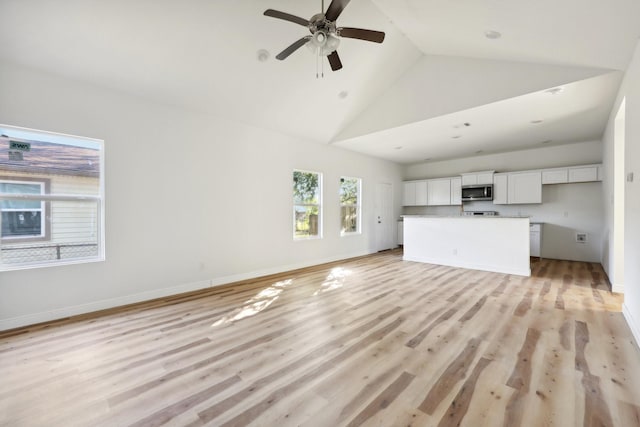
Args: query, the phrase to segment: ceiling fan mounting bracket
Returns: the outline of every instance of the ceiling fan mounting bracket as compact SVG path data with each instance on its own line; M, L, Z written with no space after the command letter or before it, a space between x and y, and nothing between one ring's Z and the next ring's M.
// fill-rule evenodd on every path
M325 14L316 14L310 18L308 27L311 33L314 34L318 31L323 30L328 34L336 34L336 27L335 23L327 20Z

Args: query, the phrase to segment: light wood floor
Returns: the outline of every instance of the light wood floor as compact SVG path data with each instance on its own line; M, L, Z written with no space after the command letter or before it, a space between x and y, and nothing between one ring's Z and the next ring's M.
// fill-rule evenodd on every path
M46 325L0 333L0 426L152 426L166 424L180 426L458 426L640 426L640 354L620 312L622 297L609 292L603 272L598 264L544 260L533 262L533 276L528 278L401 261L401 252L394 251L189 294Z

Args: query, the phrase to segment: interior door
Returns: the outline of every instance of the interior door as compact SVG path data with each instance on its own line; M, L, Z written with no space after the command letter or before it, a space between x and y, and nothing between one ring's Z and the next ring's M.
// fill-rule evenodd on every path
M376 185L375 206L375 234L376 250L379 251L395 248L396 244L396 219L393 215L393 199L392 184L388 183L379 183Z

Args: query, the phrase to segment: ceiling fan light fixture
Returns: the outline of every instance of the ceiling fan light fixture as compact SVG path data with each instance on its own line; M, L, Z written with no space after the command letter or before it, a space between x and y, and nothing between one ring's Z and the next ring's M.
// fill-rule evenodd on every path
M319 54L323 56L327 56L331 54L336 51L340 43L340 39L332 34L326 32L322 30L319 30L312 36L310 40L307 44L308 49L315 53L319 52Z
M336 51L340 44L340 39L332 34L328 34L326 42L324 47L322 50L323 55L327 56Z

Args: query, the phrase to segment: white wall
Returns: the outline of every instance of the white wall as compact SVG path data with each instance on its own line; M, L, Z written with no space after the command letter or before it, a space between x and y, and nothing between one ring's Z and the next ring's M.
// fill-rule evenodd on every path
M603 252L603 266L610 276L615 270L614 266L620 261L617 257L624 256L623 271L624 301L623 312L633 332L637 342L640 346L640 262L640 174L640 42L638 42L633 58L626 72L625 77L620 89L616 103L612 111L603 140L604 145L603 150L605 189L603 197L603 203L606 207L606 216L605 231L610 235L614 228L614 220L617 214L614 210L614 136L616 115L624 98L626 115L625 124L625 174L634 173L633 182L625 182L624 217L624 255L620 254L614 250L616 242L608 241Z
M301 141L276 133L220 118L156 104L123 94L0 62L0 123L102 139L105 143L106 189L106 262L0 273L0 330L243 278L375 252L373 211L374 191L376 182L392 182L394 190L394 206L399 206L401 169L398 165L328 146ZM292 238L291 173L294 168L324 172L324 239L294 242ZM338 181L341 175L363 178L363 235L340 238L339 231Z

